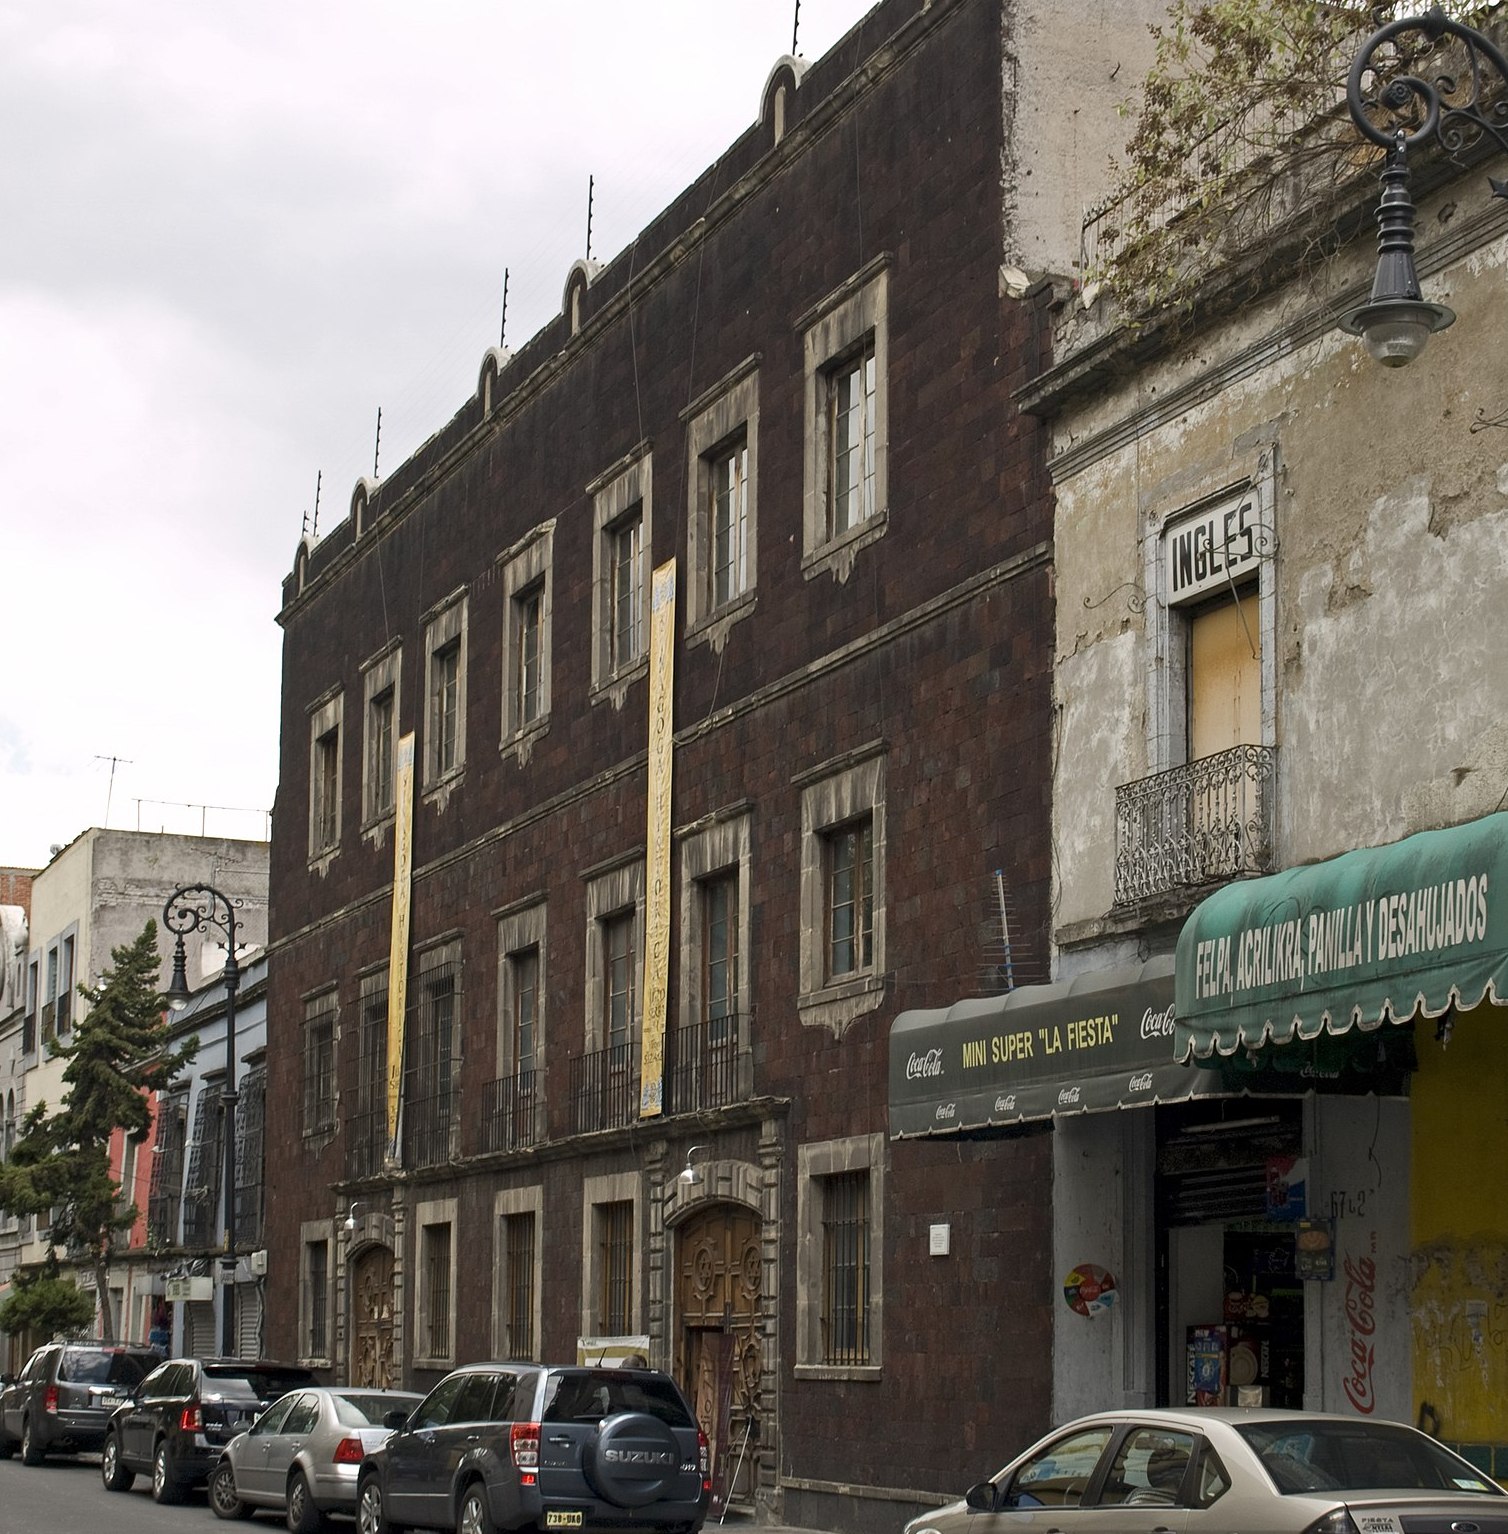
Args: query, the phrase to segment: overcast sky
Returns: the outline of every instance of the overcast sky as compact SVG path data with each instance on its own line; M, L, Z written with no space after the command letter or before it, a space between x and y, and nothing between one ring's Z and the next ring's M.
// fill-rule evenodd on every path
M90 825L264 837L276 786L280 634L273 617L321 472L320 532L343 519L356 478L372 471L376 411L382 407L382 473L389 473L472 393L484 349L497 341L504 268L509 271L508 342L519 345L558 309L569 263L585 253L588 176L596 177L592 254L607 261L757 117L761 89L776 59L790 50L794 0L422 0L277 0L258 6L203 0L0 0L0 600L7 660L0 690L0 866L37 866ZM817 59L869 9L868 0L802 0L799 52Z

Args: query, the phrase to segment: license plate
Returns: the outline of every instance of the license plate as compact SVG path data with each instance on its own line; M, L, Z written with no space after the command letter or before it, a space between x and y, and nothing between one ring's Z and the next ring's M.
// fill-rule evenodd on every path
M547 1528L578 1528L583 1525L584 1515L582 1511L556 1510L547 1510L545 1522Z
M101 1396L98 1403L100 1407L110 1410L116 1409L125 1403L125 1397L117 1396Z

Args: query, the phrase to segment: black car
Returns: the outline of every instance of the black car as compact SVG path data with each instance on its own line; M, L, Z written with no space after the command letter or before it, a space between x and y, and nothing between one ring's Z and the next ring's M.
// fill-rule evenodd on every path
M363 1460L357 1484L358 1534L386 1534L398 1528L460 1529L466 1534L525 1529L662 1530L669 1534L694 1534L705 1520L710 1498L708 1443L683 1395L669 1375L653 1370L486 1362L458 1369L441 1381L409 1416L389 1419L396 1429L386 1443Z
M131 1399L114 1412L102 1445L101 1473L105 1486L112 1491L129 1490L138 1471L151 1473L153 1498L160 1503L179 1502L186 1488L206 1483L228 1441L253 1425L260 1413L286 1392L316 1383L314 1373L300 1366L263 1361L178 1358L165 1361L142 1381Z
M106 1342L51 1343L34 1351L18 1378L0 1380L0 1459L10 1458L19 1447L24 1464L38 1465L49 1452L95 1452L102 1446L111 1415L161 1359L160 1353L144 1347Z

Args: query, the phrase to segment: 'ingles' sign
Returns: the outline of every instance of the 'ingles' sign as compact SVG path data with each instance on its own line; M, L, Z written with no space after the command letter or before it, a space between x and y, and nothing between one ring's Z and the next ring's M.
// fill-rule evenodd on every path
M1170 604L1182 603L1240 578L1258 565L1259 533L1258 508L1250 495L1220 503L1207 511L1177 522L1167 530L1164 541L1167 564L1167 591Z

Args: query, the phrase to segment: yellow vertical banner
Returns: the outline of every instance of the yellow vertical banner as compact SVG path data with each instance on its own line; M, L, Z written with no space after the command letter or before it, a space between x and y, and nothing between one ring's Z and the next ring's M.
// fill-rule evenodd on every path
M395 814L394 823L394 866L388 984L386 1111L387 1160L395 1164L399 1159L399 1138L404 1056L412 868L413 793L415 735L411 732L402 735L397 742L394 779Z
M671 810L673 763L673 684L676 590L676 565L673 559L653 571L649 639L649 695L643 995L640 1118L656 1116L663 1112L664 1060L670 947L671 899Z

